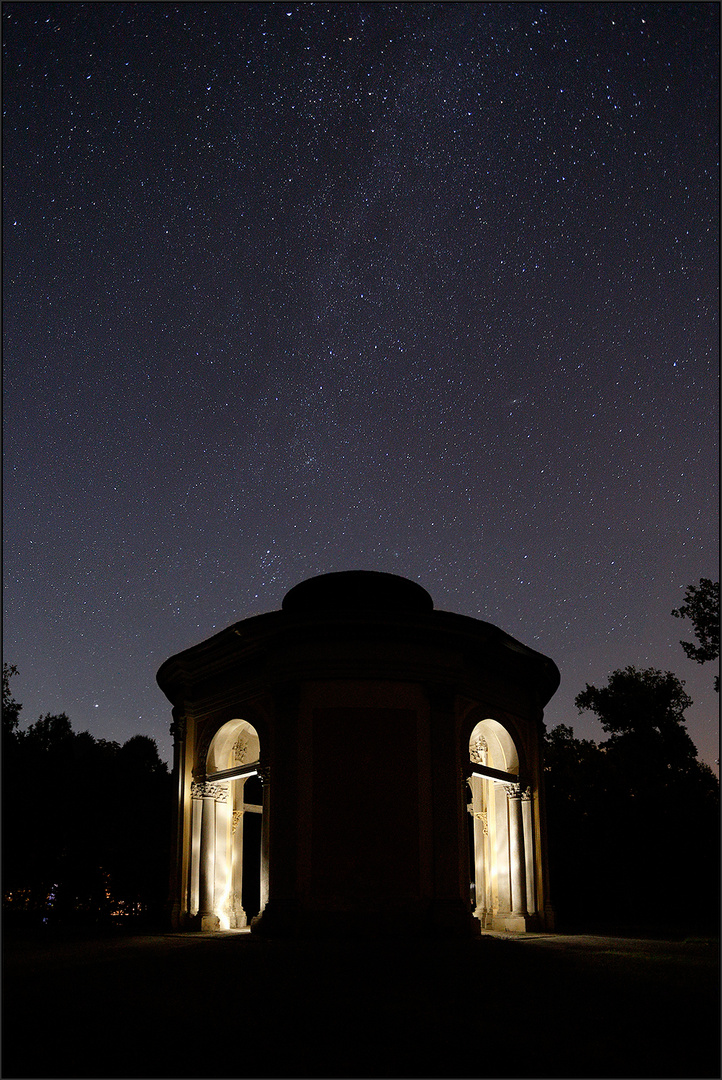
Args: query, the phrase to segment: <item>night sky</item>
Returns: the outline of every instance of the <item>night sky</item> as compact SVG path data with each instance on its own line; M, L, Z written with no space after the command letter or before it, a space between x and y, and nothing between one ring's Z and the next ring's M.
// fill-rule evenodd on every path
M162 661L238 620L280 607L283 595L303 577L346 569L378 569L418 580L440 608L487 620L555 660L563 676L545 722L571 724L579 737L605 738L600 725L574 708L574 696L627 664L671 670L687 681L690 733L708 763L718 758L718 702L711 668L686 659L678 640L694 638L690 623L670 617L689 584L717 575L718 285L718 4L32 4L3 5L4 69L5 660L21 669L13 684L25 723L64 710L77 730L120 741L145 732L170 756L170 707L154 680Z

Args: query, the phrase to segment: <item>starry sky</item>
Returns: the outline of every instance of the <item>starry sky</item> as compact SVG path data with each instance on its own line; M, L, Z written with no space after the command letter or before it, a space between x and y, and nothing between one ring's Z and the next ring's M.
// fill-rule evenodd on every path
M278 608L286 591L306 576L347 569L383 570L418 580L441 608L488 621L556 660L563 683L546 711L546 724L569 723L579 737L604 738L600 724L572 704L587 682L603 686L611 670L631 664L676 672L695 701L687 721L703 761L718 758L718 703L711 666L689 661L678 644L693 628L670 615L689 584L717 575L718 285L718 4L4 3L4 659L21 670L13 684L24 722L65 710L76 729L117 741L147 733L170 758L170 706L154 682L162 661L240 619Z

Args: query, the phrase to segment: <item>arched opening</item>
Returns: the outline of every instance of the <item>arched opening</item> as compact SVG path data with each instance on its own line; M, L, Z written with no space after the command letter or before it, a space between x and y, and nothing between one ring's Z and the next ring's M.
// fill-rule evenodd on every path
M486 929L525 930L529 913L534 911L534 871L531 790L521 782L518 752L512 736L502 724L492 719L484 719L474 727L469 742L471 773L468 783L471 792L470 813L472 888L475 915Z
M193 812L190 910L200 929L240 929L246 927L263 905L262 835L263 805L260 771L260 742L257 730L246 720L234 719L220 728L211 741L205 762L205 781L192 785Z

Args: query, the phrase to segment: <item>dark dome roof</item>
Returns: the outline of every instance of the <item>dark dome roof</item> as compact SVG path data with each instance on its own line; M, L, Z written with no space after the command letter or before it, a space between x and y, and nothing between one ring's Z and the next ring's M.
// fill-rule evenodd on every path
M398 612L429 612L433 610L433 601L428 592L417 583L397 575L371 571L348 571L321 575L301 582L292 588L285 596L282 603L283 610L289 612L337 611L352 610L384 610Z

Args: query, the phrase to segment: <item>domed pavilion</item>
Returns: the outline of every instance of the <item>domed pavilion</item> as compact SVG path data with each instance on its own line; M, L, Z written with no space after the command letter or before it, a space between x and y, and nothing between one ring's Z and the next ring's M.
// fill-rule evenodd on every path
M368 935L475 935L483 928L511 930L551 929L542 774L543 710L560 683L556 664L491 624L434 608L430 595L417 583L391 574L352 570L305 580L287 592L280 610L245 619L165 661L157 681L173 705L174 767L177 806L171 884L172 927L179 929L251 928L253 932L273 936Z

